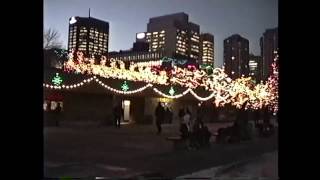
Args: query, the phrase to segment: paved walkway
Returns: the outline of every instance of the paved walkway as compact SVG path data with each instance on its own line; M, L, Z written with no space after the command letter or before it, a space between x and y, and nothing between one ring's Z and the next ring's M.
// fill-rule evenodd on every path
M249 142L244 142L236 144L228 144L224 145L214 144L208 149L204 149L195 151L173 151L172 144L165 140L166 136L178 135L177 126L169 125L163 126L163 135L156 135L156 130L155 126L143 125L128 125L118 129L112 127L52 128L44 128L44 152L45 166L44 173L46 177L59 177L63 176L80 177L98 176L107 177L129 177L151 173L155 173L167 177L176 177L209 168L257 156L263 153L273 151L277 149L277 136L266 139L255 139ZM210 129L215 130L222 126L227 126L231 124L209 124Z
M253 179L255 178L278 179L278 153L279 152L275 151L270 153L266 153L257 157L256 157L242 161L236 162L230 164L214 167L178 177L177 179L190 178L221 178L225 179L234 178L240 178Z

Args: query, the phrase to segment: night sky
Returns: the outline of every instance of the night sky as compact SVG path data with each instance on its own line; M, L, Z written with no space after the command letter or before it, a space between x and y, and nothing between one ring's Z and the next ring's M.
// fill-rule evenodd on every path
M214 35L215 51L215 66L221 66L223 63L223 40L233 34L237 33L249 40L250 46L250 52L256 55L260 55L259 39L267 28L273 28L278 26L278 0L44 0L44 28L55 28L61 35L60 39L66 49L68 38L68 19L72 16L88 17L88 9L90 8L92 17L109 22L110 28L109 47L109 51L115 51L128 49L132 47L137 32L142 32L146 31L149 18L169 14L180 12L186 12L189 16L189 21L193 22L200 25L200 33L208 32Z

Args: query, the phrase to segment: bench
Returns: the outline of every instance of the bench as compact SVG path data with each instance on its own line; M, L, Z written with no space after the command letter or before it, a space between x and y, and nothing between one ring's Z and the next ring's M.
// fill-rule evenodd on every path
M178 150L179 149L185 149L187 147L187 143L186 139L183 139L183 138L179 136L174 136L176 137L167 137L166 140L174 142L173 143L174 149Z

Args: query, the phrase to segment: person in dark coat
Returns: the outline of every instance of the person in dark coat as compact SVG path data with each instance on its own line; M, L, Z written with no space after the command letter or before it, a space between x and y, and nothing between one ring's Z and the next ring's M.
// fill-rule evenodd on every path
M207 126L203 126L201 129L201 141L202 139L201 143L202 141L201 145L205 147L211 146L210 145L210 139L212 135Z
M180 122L180 126L183 122L183 118L185 114L185 110L182 108L181 108L178 113L179 120Z
M160 102L159 101L157 108L156 106L155 114L156 118L156 122L157 130L158 130L157 134L161 134L162 129L161 124L165 115L165 111Z
M116 127L119 128L120 128L120 124L122 115L123 114L123 110L120 103L118 104L114 107L113 113L114 115L114 122Z
M56 123L57 128L60 124L59 121L59 116L62 109L60 103L57 103L57 107L55 109Z

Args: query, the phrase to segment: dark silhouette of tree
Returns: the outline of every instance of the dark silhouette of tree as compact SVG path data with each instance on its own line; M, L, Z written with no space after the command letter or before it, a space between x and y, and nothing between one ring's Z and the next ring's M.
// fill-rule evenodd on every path
M62 43L59 41L60 35L58 31L54 29L50 28L44 31L43 40L43 48L45 49L62 48Z

